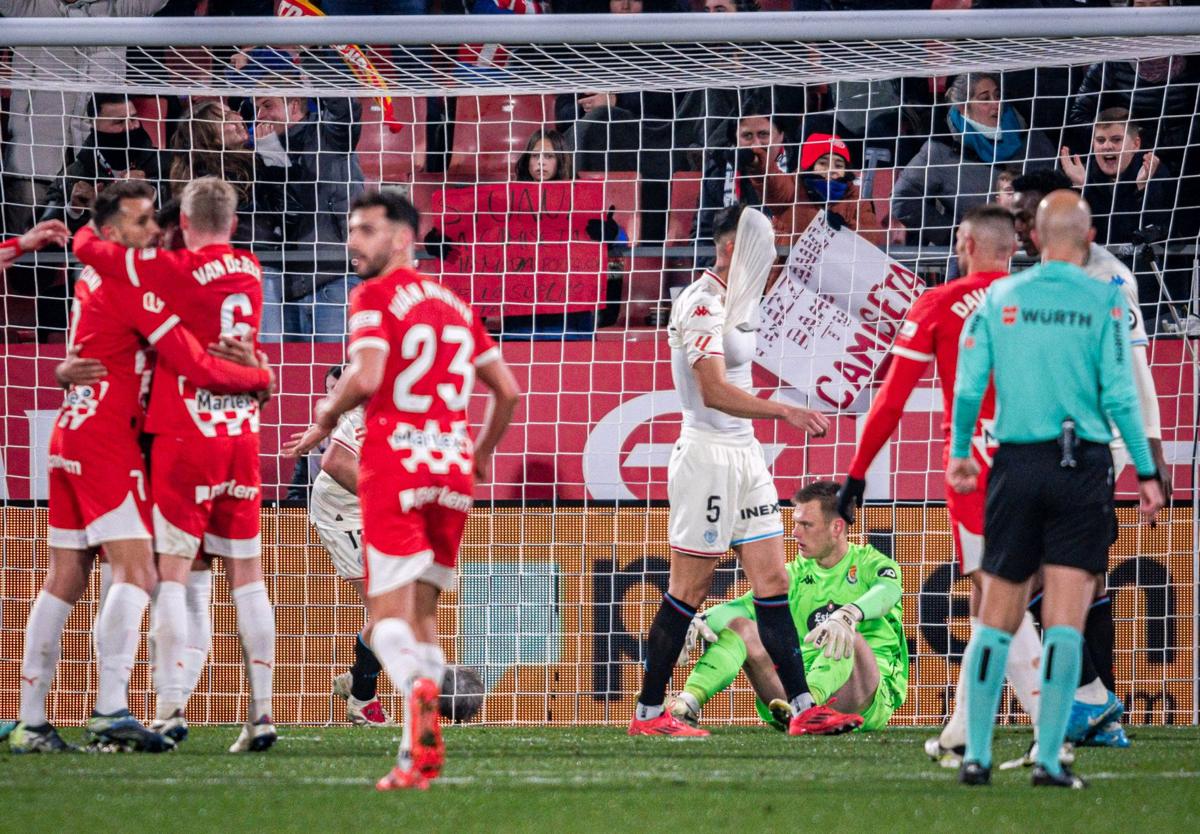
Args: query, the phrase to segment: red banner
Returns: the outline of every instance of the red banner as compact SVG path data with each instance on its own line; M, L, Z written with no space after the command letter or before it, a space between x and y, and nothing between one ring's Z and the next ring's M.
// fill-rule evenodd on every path
M625 500L666 499L666 463L679 430L679 399L673 390L666 336L655 330L608 333L591 342L504 343L503 351L524 392L511 429L496 455L493 481L478 487L478 500ZM0 400L0 498L44 499L46 452L50 428L63 396L54 384L53 367L63 354L62 345L11 345L2 359L4 395ZM285 498L296 462L278 456L279 442L305 426L324 387L326 369L342 361L343 348L335 344L266 346L279 377L280 393L265 409L262 422L264 496L269 499ZM909 500L942 500L944 493L941 465L940 396L931 378L911 398L898 432L869 474L870 497ZM760 422L756 426L781 496L790 496L802 479L843 476L853 454L858 416L846 414L834 418L828 437L815 441L776 423ZM1152 345L1152 363L1159 394L1167 456L1173 467L1177 499L1191 496L1191 449L1195 438L1192 375L1179 340L1159 340ZM1120 497L1133 497L1137 485L1128 470L1117 485ZM477 427L487 400L478 391L472 402L471 417ZM763 372L755 380L768 396L772 378Z
M604 245L588 238L587 221L600 219L604 213L602 181L556 181L543 183L527 182L448 188L435 193L430 214L434 226L450 246L444 260L430 269L486 316L506 315L555 314L596 309L602 298L602 279L605 266Z

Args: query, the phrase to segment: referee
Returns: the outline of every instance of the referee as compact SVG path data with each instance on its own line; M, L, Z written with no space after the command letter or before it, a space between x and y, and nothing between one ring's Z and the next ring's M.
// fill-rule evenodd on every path
M1141 515L1149 522L1163 503L1156 468L1145 436L1131 369L1127 311L1120 287L1098 282L1082 270L1093 234L1089 207L1074 191L1059 190L1040 201L1034 234L1042 254L1042 264L995 283L962 334L954 399L949 483L960 494L974 490L978 467L970 455L971 437L989 378L995 378L997 449L986 498L981 625L967 646L967 746L959 779L976 786L990 782L992 729L999 702L1009 644L1026 608L1031 578L1043 571L1043 651L1037 761L1032 778L1033 786L1086 787L1057 760L1080 672L1082 627L1115 530L1110 419L1124 437L1138 473Z

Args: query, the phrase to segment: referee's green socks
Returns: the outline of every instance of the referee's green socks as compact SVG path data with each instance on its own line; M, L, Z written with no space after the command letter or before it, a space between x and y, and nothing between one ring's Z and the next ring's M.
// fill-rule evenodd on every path
M1041 706L1038 721L1038 743L1037 762L1050 774L1060 774L1059 750L1063 742L1080 674L1082 643L1082 633L1070 627L1061 625L1045 629L1043 638Z
M967 740L964 761L974 761L986 768L991 768L993 727L1005 677L1006 662L1012 638L1007 632L980 624L974 633L965 653L964 662L968 672L966 682L966 702ZM1062 729L1065 731L1065 720Z

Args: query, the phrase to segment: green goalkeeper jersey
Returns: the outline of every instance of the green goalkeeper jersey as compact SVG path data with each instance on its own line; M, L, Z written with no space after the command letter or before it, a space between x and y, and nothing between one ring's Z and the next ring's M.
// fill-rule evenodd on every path
M821 650L802 641L805 635L841 606L855 602L878 583L891 583L901 590L901 576L898 564L870 545L851 544L845 557L833 568L822 568L815 561L799 557L787 564L789 579L789 604L800 638L806 667ZM902 675L906 683L908 674L908 651L902 623L902 605L898 601L884 616L862 621L857 628L878 658L890 661L888 665ZM708 612L708 625L719 633L733 617L744 616L754 619L752 592Z

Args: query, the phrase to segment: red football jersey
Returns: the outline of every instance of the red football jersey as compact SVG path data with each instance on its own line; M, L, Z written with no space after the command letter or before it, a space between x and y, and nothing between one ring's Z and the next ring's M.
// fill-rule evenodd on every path
M384 380L365 408L366 433L362 450L363 469L402 467L404 471L444 474L454 468L467 474L471 471L473 446L468 430L466 411L475 380L476 368L500 357L498 348L470 307L449 289L412 269L403 268L365 282L352 292L349 353L369 347L387 351Z
M967 320L983 300L990 285L1007 274L1001 272L971 273L923 293L911 307L901 326L899 335L891 349L893 359L887 375L869 411L849 473L853 477L862 478L870 464L897 426L905 403L929 362L935 360L943 397L942 431L948 439L950 432L960 334ZM994 389L989 386L980 409L979 425L993 420L995 411Z
M122 431L136 436L143 429L147 393L153 364L148 348L154 348L159 357L159 368L183 374L200 384L224 391L256 390L270 384L266 370L237 366L213 358L155 293L135 288L125 280L104 277L90 266L84 268L75 284L69 347L79 347L81 356L102 361L108 373L104 379L93 385L73 386L67 394L56 424L60 430L83 430L100 440Z
M252 253L226 245L212 245L196 251L155 249L132 250L100 239L87 227L76 233L75 254L80 260L99 269L124 276L133 287L156 294L179 316L181 322L203 343L215 341L223 334L243 333L252 327L257 334L261 322L262 300L261 267ZM145 430L153 434L215 437L259 432L258 400L250 393L226 394L190 382L184 373L159 373L154 380Z

